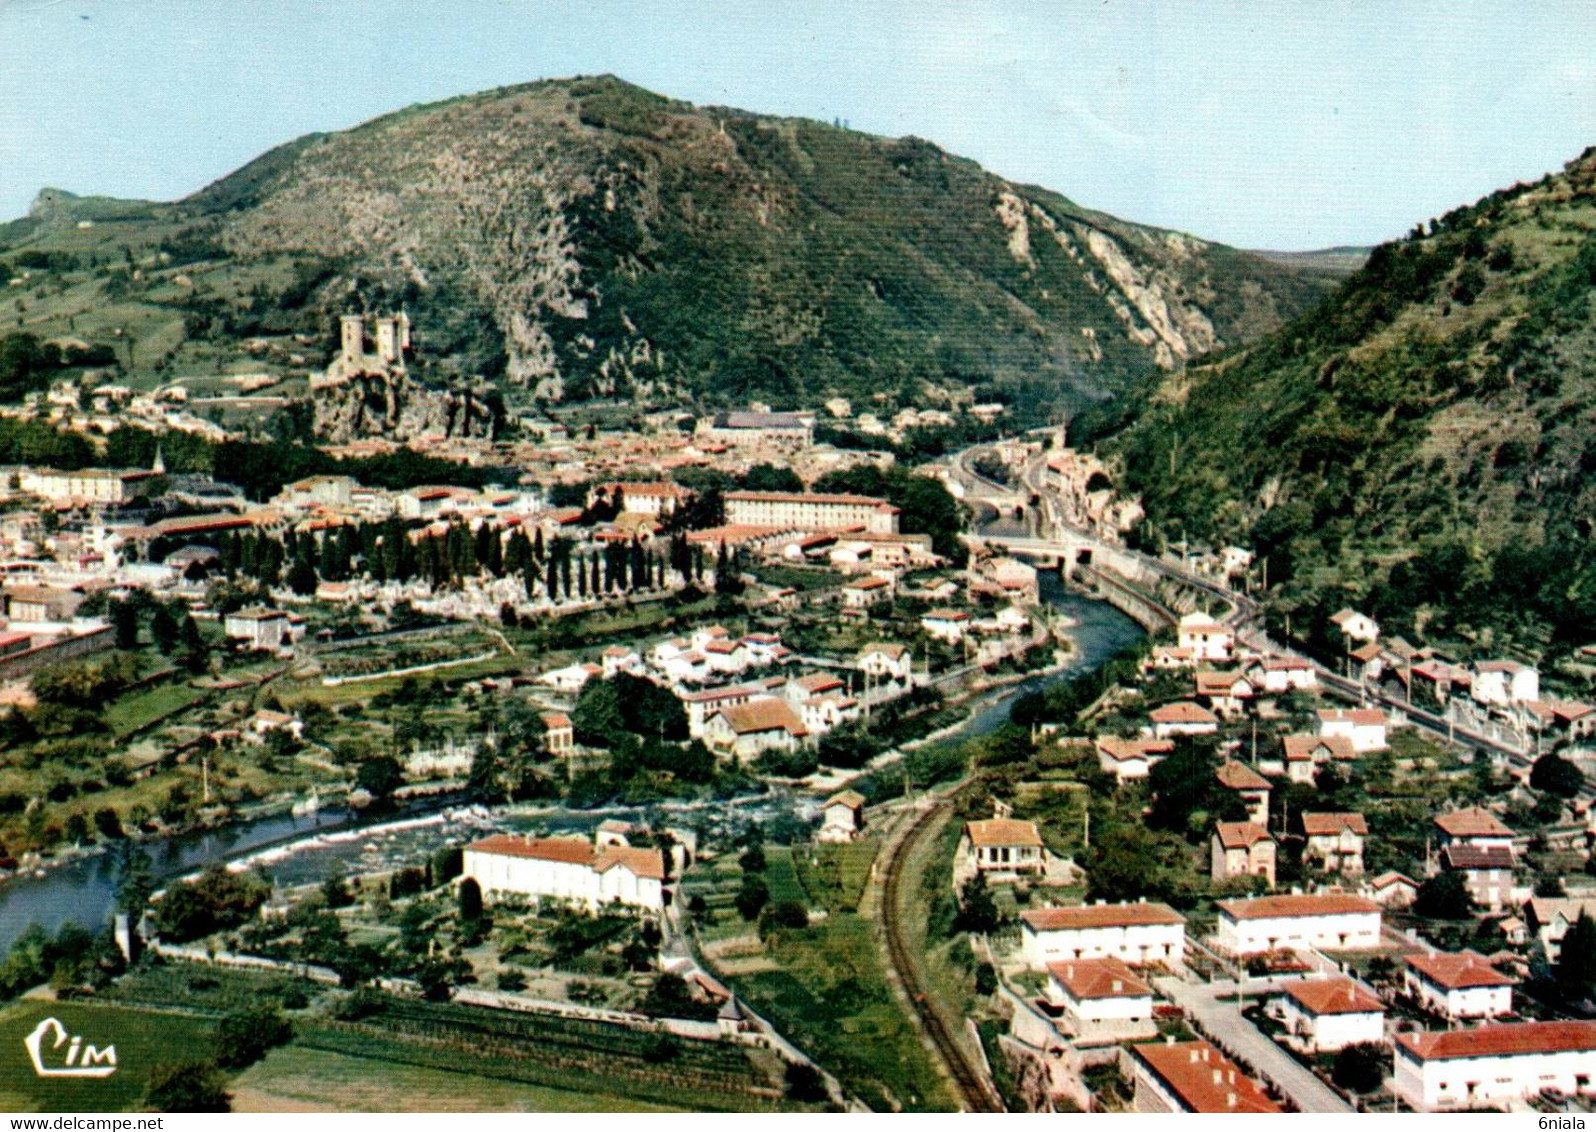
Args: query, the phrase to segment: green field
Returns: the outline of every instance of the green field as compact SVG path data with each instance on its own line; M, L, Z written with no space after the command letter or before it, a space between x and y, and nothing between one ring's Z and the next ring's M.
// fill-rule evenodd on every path
M290 1108L310 1107L354 1111L642 1112L676 1111L662 1106L602 1091L603 1081L593 1080L593 1090L558 1089L452 1071L291 1045L272 1052L265 1060L241 1074L234 1083L235 1111L279 1111Z
M104 719L119 740L166 717L190 707L209 694L209 690L192 686L185 680L161 684L151 689L122 697L105 709Z
M213 1023L193 1016L85 1003L58 1003L22 1001L0 1011L0 1108L9 1111L122 1111L140 1108L150 1068L160 1063L209 1057ZM35 1076L22 1042L43 1018L56 1017L69 1032L100 1048L113 1044L117 1057L117 1073L102 1079L45 1079Z

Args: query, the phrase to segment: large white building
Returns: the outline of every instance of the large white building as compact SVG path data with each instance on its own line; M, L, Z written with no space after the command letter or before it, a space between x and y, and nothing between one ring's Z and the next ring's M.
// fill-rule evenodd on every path
M1219 917L1215 941L1221 951L1238 956L1258 955L1284 949L1370 950L1379 947L1381 928L1381 907L1369 899L1341 894L1285 894L1218 902Z
M875 534L898 534L899 510L881 498L845 494L789 493L779 492L733 491L724 496L726 524L805 530L861 530Z
M1355 752L1361 754L1384 749L1387 745L1387 732L1388 722L1382 710L1375 708L1355 708L1351 709L1322 709L1317 712L1319 721L1318 734L1321 738L1344 737L1350 741Z
M1021 911L1022 951L1029 965L1041 969L1054 962L1111 957L1133 964L1159 964L1178 969L1184 962L1185 918L1163 903L1138 902L1119 904L1096 904L1071 907L1026 909Z
M1489 1025L1462 1030L1397 1034L1392 1090L1417 1111L1495 1107L1551 1090L1566 1095L1596 1096L1596 1021L1560 1021Z
M665 860L660 850L612 844L597 846L581 838L534 838L497 834L464 847L462 875L476 880L485 895L512 895L563 900L595 911L616 904L660 913L665 907Z
M1336 977L1323 979L1302 979L1284 983L1281 1004L1287 1030L1298 1038L1311 1053L1334 1052L1354 1043L1383 1043L1385 1007L1380 999L1350 978Z
M1513 1009L1513 988L1515 980L1499 971L1482 956L1470 949L1459 953L1419 953L1406 956L1405 984L1409 993L1423 1008L1450 1021L1471 1018L1491 1018L1511 1013Z

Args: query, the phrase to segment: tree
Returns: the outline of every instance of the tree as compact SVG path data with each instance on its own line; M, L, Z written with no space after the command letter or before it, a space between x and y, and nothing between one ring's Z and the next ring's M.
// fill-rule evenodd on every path
M286 581L293 593L302 596L308 596L316 592L318 580L314 566L304 557L296 557L288 571Z
M1554 975L1559 991L1570 1001L1578 1001L1588 998L1596 986L1596 921L1592 920L1588 912L1582 910L1579 917L1563 937Z
M212 1062L189 1062L156 1064L150 1071L144 1098L145 1109L161 1112L230 1112L231 1095L225 1090L225 1078Z
M766 858L762 846L754 845L743 852L739 858L739 866L746 873L755 873L764 872L767 866Z
M1359 1094L1367 1094L1376 1091L1384 1081L1389 1054L1377 1043L1356 1043L1344 1047L1337 1052L1332 1068L1332 1080L1340 1087Z
M744 876L734 902L735 907L745 921L754 921L769 901L769 891L766 882L756 874Z
M1000 926L1001 920L996 903L987 885L984 874L978 872L965 883L960 893L960 907L954 922L954 930L978 933L988 933Z
M481 918L483 911L483 897L479 883L474 878L466 877L458 887L457 896L460 920L471 921Z
M1529 780L1531 788L1566 799L1576 798L1585 785L1584 775L1573 762L1555 753L1549 753L1536 760L1532 768Z
M290 1024L276 1007L257 1006L231 1012L223 1016L218 1026L216 1037L216 1061L221 1067L229 1069L242 1069L263 1057L270 1049L287 1042L293 1034Z
M785 1090L788 1098L799 1103L824 1103L829 1097L823 1077L811 1063L788 1063L784 1072Z
M356 777L356 787L365 790L377 799L385 799L403 783L403 771L398 762L390 756L377 756L363 761L360 765Z
M801 478L788 467L764 463L750 467L743 479L744 488L751 491L772 492L800 493L804 491L804 484Z
M998 985L998 979L996 969L992 963L983 961L976 968L974 974L974 981L976 992L982 995L990 995L996 992Z
M127 650L138 648L139 621L137 608L131 603L112 599L107 603L107 611L114 628L117 648Z
M1472 901L1462 875L1454 871L1443 871L1425 881L1419 888L1414 902L1414 911L1419 915L1427 918L1445 920L1461 920L1469 918L1472 911Z

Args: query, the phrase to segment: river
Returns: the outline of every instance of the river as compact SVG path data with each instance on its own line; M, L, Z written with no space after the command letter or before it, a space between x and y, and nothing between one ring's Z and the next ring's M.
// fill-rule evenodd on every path
M588 830L606 817L633 818L641 811L621 808L600 812L551 809L492 819L478 809L453 808L439 811L435 804L430 812L391 815L378 827L341 806L298 817L284 814L238 823L219 829L150 840L138 846L149 855L156 884L199 870L212 861L254 858L282 885L313 883L337 871L353 874L418 864L438 845L485 828ZM42 875L24 874L0 883L0 956L29 924L37 923L52 932L68 921L94 927L106 923L114 910L115 896L123 865L121 852L114 850L49 867ZM1136 623L1108 604L1068 590L1055 572L1042 571L1039 580L1041 599L1073 622L1074 652L1065 671L1035 676L979 703L957 737L988 734L1006 722L1012 702L1022 695L1097 667L1143 634ZM787 803L778 795L717 804L747 817L757 817ZM982 530L995 531L1025 524L1009 518L983 524ZM665 811L708 808L698 805L659 807Z

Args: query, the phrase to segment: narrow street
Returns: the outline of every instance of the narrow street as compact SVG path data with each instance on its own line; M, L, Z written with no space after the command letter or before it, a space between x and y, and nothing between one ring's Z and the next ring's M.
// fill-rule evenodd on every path
M1236 983L1222 980L1211 984L1192 984L1171 976L1155 980L1158 991L1200 1023L1203 1029L1228 1051L1249 1063L1256 1072L1272 1081L1305 1113L1349 1113L1354 1110L1332 1090L1243 1017L1238 1002L1221 1000L1221 996L1235 994Z

